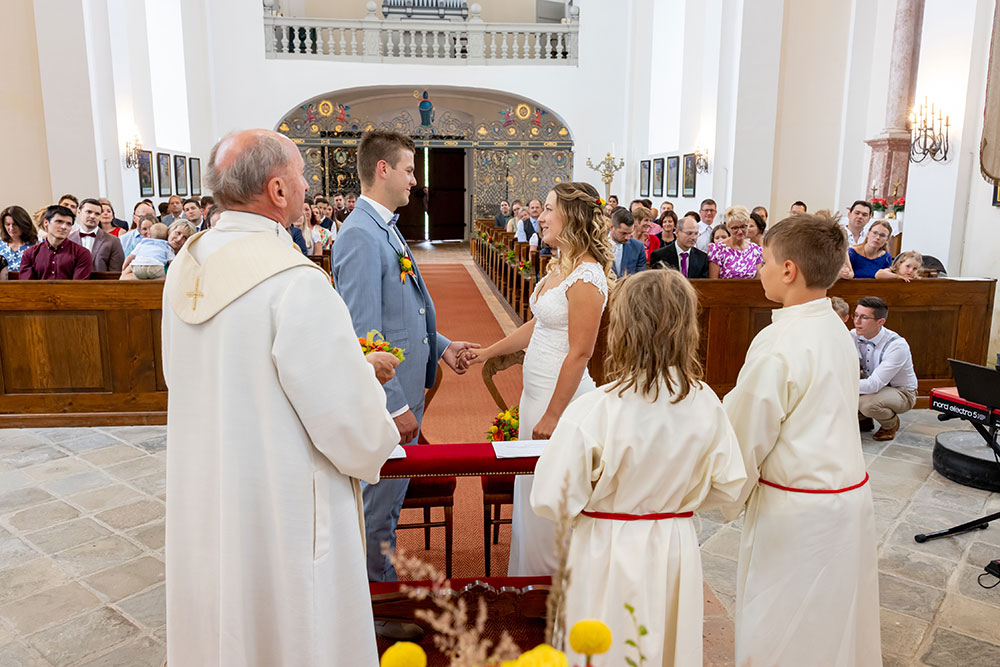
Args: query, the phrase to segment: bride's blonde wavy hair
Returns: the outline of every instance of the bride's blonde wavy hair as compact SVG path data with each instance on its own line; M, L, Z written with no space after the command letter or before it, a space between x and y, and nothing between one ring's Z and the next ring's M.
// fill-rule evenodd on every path
M581 262L584 256L589 253L603 269L610 283L616 279L613 269L614 254L609 237L610 220L604 213L597 190L588 183L578 182L558 183L553 189L557 199L557 206L566 218L566 222L558 238L563 249L556 265L563 277L568 276Z

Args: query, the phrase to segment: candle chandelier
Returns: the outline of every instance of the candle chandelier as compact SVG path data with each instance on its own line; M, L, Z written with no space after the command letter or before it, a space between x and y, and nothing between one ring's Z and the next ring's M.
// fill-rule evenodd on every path
M928 106L928 101L925 96L925 102L910 114L911 143L910 152L910 162L919 163L923 162L928 158L936 162L945 162L948 156L949 148L949 132L950 124L948 115L943 115L941 109L937 109L937 114L935 118L935 107L933 103Z

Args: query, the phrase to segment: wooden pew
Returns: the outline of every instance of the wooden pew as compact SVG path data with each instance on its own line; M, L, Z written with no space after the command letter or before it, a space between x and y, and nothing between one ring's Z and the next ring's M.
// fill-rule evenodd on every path
M10 281L0 284L0 428L153 424L165 423L167 391L162 374L160 335L162 281ZM909 341L919 382L919 406L926 406L929 389L952 385L949 357L980 364L986 362L996 280L936 279L912 282L861 280L839 281L830 292L847 300L852 308L862 296L877 295L885 300L890 308L888 326ZM733 387L753 336L769 322L774 304L766 300L758 280L695 280L701 303L702 354L708 384L721 396Z

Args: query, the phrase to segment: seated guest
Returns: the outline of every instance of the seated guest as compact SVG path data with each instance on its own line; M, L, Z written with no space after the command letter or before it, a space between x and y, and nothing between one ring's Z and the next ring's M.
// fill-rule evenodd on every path
M514 229L515 235L515 241L523 243L527 243L532 235L536 233L537 229L533 222L530 210L531 203L528 208L521 208L519 212L519 218L515 223Z
M120 236L119 239L122 245L124 255L129 255L141 238L148 238L149 230L153 224L157 223L158 219L154 213L152 207L141 202L136 207L132 217L132 228Z
M909 282L920 278L919 272L923 266L923 257L919 252L913 251L906 251L900 253L895 259L889 269L881 269L876 272L875 279L898 279Z
M169 208L167 202L160 202L157 206L158 214L161 221L170 214L168 212Z
M182 219L175 222L168 227L168 233L167 240L175 254L179 252L189 238L195 234L194 226Z
M204 219L200 202L192 198L184 201L183 206L184 219L188 221L191 225L195 227L196 232L201 231L208 228L207 223Z
M69 208L57 205L47 207L44 219L46 235L45 241L29 247L22 255L18 279L25 280L85 280L90 277L92 269L91 254L85 247L68 239L74 224L74 215Z
M615 208L619 206L619 196L613 194L608 196L608 203L612 204Z
M0 255L0 281L4 281L9 279L9 272L6 258Z
M331 231L326 229L321 226L319 217L315 212L304 210L302 231L305 238L310 255L320 256L332 248L334 237Z
M343 192L338 192L334 194L332 203L327 212L327 217L333 220L337 223L342 223L346 218L349 212L346 207L346 200Z
M606 217L610 218L613 212L616 207L609 202L605 204L604 209L604 213Z
M38 242L38 235L34 225L26 210L19 206L8 206L0 214L0 255L6 262L7 268L11 271L19 271L22 257L25 250Z
M74 194L63 194L58 201L58 205L63 206L71 210L75 218L76 214L77 216L79 205L79 200Z
M710 261L709 278L738 279L748 279L757 277L758 270L763 261L762 246L747 240L747 229L751 223L749 211L743 206L731 206L724 213L724 223L731 236L709 246L708 256Z
M356 204L357 198L357 194L353 192L348 192L345 196L345 217L351 213L354 209Z
M766 223L762 217L757 213L751 212L750 216L752 224L748 225L747 238L752 242L761 245L766 228Z
M833 309L845 324L848 324L851 317L849 305L843 298L834 296L835 297L830 297L831 303Z
M674 209L672 202L664 200L661 204L659 209L661 218L665 211L673 211Z
M91 253L92 265L92 271L101 272L121 272L125 256L119 239L100 228L100 217L102 213L102 206L96 199L88 198L81 201L77 216L77 228L69 236L69 240L81 245Z
M209 208L205 214L205 217L208 222L210 228L214 227L217 224L223 210L222 210L221 206L214 205Z
M202 210L202 215L205 220L210 224L211 224L208 214L209 209L215 205L214 199L211 195L207 195L200 198L200 202Z
M874 429L873 419L878 421L881 427L872 438L878 441L892 440L899 427L898 415L907 412L915 405L918 381L914 371L910 348L906 340L884 326L888 313L887 305L879 297L864 297L858 301L854 315L854 328L851 332L856 344L863 377L860 382L859 412L862 416L860 427L864 432Z
M768 218L768 213L766 207L762 206L757 206L752 209L751 213L756 214L761 218L766 226Z
M102 207L101 223L101 228L113 236L120 237L120 234L129 228L127 222L117 218L110 200L106 198L97 199Z
M893 259L887 250L888 243L891 233L891 226L883 220L877 220L871 225L864 242L850 247L848 253L855 278L874 278L879 269L887 269L891 267Z
M645 250L641 242L632 237L634 219L631 213L623 207L617 207L612 211L611 220L611 230L609 236L612 242L614 253L613 270L618 278L647 269Z
M661 214L659 222L661 228L661 232L658 236L661 242L661 247L673 242L676 240L676 230L678 219L676 213L672 210L667 210Z
M640 205L632 209L632 213L634 221L632 236L643 244L645 251L645 257L647 264L653 251L659 249L661 245L659 239L649 233L650 224L655 214L653 210L644 206Z
M165 278L167 264L174 259L175 253L167 240L168 232L168 227L162 223L158 222L151 226L148 237L140 239L133 252L126 258L121 279L125 280L130 278L141 280Z
M859 245L863 243L868 229L872 213L872 205L868 202L864 200L857 200L851 206L848 211L848 216L843 224L847 230L849 246Z
M807 213L807 207L805 203L801 201L796 201L791 205L789 213L790 215L794 215L798 213Z
M712 244L721 242L726 239L730 239L730 234L725 225L720 223L720 224L711 229L710 238Z
M177 220L180 220L183 216L183 201L181 197L177 195L171 195L168 200L167 205L167 214L162 217L161 221L168 226Z
M678 270L688 278L709 279L709 262L708 255L695 246L698 235L698 222L692 212L680 220L676 233L676 240L651 254L650 267L655 268L670 268Z
M46 206L41 206L31 215L32 222L39 240L44 240L46 233L44 227L45 222L44 217L48 207Z
M516 219L519 219L519 213L522 208L524 208L523 201L516 199L511 202L511 216Z
M510 217L510 204L505 200L501 200L499 207L499 212L494 217L494 226L498 228L505 228L508 220Z

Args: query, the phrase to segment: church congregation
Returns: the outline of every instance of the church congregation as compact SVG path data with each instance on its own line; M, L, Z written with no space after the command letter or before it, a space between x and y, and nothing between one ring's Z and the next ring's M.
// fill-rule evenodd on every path
M1000 0L851 2L690 0L322 0L66 0L12 0L4 59L0 131L9 152L0 193L0 667L326 666L403 667L698 667L975 667L1000 664L1000 539L1000 410L992 382L1000 371L1000 149Z

